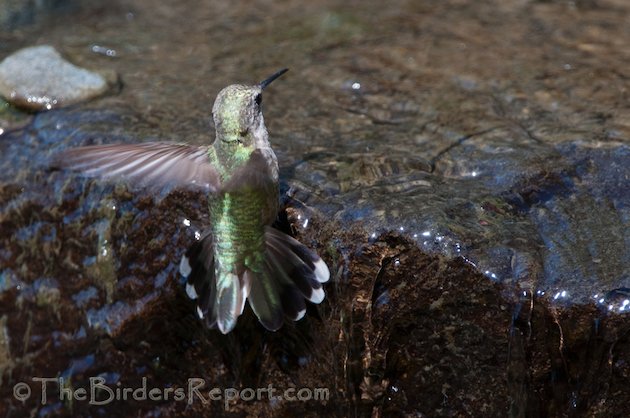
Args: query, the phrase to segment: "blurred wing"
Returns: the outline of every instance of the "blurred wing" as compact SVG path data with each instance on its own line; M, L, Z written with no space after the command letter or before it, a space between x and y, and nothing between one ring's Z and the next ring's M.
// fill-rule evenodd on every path
M66 168L79 171L90 177L117 178L126 180L134 185L142 187L157 188L168 186L192 188L209 192L217 192L220 182L218 173L209 161L208 147L199 147L182 144L150 142L138 144L116 144L80 147L64 151L55 158L54 166L61 168Z
M246 164L241 166L231 175L229 180L224 185L224 189L228 191L240 188L243 184L247 184L256 189L263 190L268 194L272 194L277 187L278 179L278 168L276 156L270 148L264 149L259 148L252 151ZM279 193L275 191L276 196Z

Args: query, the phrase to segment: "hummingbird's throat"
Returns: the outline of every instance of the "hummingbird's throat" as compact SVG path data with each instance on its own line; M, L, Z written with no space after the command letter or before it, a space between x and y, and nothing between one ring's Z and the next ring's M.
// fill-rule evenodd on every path
M245 145L234 139L231 140L224 137L215 143L210 152L210 159L212 163L218 170L221 178L224 182L231 177L238 168L247 162L254 148Z
M239 145L247 145L251 143L251 137L249 129L238 133L230 134L225 134L220 137L220 142L229 147L236 147Z
M221 138L221 142L231 145L236 145L244 142L244 135L240 135L236 136L237 135L229 137L223 136L225 137Z

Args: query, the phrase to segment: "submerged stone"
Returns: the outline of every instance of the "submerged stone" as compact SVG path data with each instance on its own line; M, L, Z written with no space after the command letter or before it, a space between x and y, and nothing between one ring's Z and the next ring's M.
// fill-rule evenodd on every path
M102 94L107 88L107 83L104 77L94 72L75 66L64 59L52 46L44 45L21 49L4 59L0 65L0 93L9 103L32 110L49 110L55 107L65 106L87 100Z

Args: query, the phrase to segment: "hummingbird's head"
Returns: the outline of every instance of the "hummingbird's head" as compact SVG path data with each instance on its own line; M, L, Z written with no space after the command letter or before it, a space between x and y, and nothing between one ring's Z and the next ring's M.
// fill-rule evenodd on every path
M266 132L261 108L262 100L262 90L258 85L250 86L234 84L225 88L218 94L213 107L213 116L216 128L217 136L216 140L236 145L238 144L248 147L252 146L255 141L256 137L266 137Z
M213 115L217 136L216 140L234 146L240 145L241 147L254 148L268 147L268 137L262 113L262 91L269 84L288 70L284 68L259 84L250 86L237 84L226 87L218 94L213 107Z

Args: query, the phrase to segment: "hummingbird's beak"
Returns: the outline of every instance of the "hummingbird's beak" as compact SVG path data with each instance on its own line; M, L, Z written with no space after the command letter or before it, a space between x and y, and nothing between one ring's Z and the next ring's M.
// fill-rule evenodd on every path
M282 75L288 71L288 68L285 68L278 71L266 79L259 83L261 90L264 89L271 83Z

